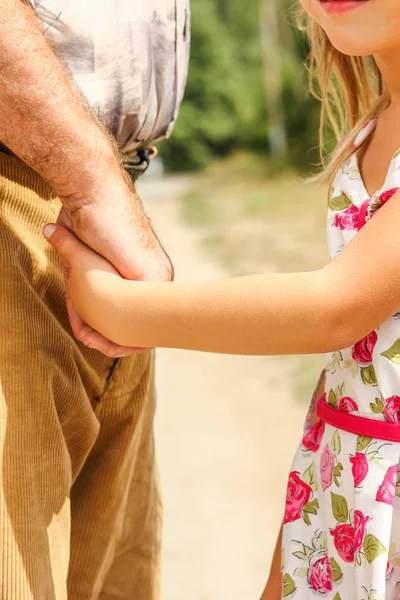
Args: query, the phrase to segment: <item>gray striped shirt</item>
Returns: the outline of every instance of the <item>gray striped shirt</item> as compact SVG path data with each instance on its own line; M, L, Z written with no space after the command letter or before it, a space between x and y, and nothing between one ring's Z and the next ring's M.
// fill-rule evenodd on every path
M190 28L189 0L31 0L35 7L43 30L55 43L58 53L68 64L75 81L100 119L113 133L121 150L127 152L168 136L175 122L184 91L188 67Z

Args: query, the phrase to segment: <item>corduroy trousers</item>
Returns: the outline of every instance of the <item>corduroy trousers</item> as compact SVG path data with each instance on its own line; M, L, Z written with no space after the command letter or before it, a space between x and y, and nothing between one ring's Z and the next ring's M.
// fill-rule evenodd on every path
M65 306L63 277L58 257L42 236L42 226L57 219L61 203L46 182L17 158L0 152L0 546L0 600L155 600L159 598L159 571L162 513L154 451L153 424L155 405L153 352L148 352L117 360L108 358L76 341L71 333Z

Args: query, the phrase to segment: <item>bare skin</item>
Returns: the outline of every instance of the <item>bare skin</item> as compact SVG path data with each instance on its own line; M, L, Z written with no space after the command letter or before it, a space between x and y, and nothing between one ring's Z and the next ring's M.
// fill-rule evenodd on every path
M400 192L397 192L330 263L321 270L302 273L256 275L209 282L191 283L171 282L167 283L126 281L110 270L110 265L59 226L50 236L52 243L70 268L69 289L75 306L84 320L114 342L129 346L178 348L230 354L271 355L324 353L353 345L399 310L400 284L398 273L400 250L398 227L400 220Z
M0 124L0 140L25 162L50 183L62 201L63 206L59 219L60 223L75 233L80 239L107 259L124 278L143 280L170 280L173 276L173 269L144 212L134 188L121 167L117 151L111 138L94 116L72 83L66 70L41 32L32 5L21 0L0 0L0 10L2 17L0 24L0 112L2 116ZM94 331L81 320L68 297L67 302L72 327L76 336L87 345L98 349L110 356L132 353L133 349L116 344Z
M273 558L268 582L262 595L261 600L281 600L282 591L281 574L281 559L282 537L282 527L281 527L275 549Z

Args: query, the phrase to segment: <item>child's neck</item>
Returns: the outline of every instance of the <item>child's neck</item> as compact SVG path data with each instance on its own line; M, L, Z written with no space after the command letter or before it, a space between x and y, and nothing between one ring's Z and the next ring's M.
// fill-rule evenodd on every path
M386 54L381 54L374 56L377 65L382 75L384 81L390 92L391 102L392 107L400 113L400 47L398 51L394 51Z
M359 152L359 161L360 169L366 189L370 195L380 189L386 178L390 164L394 154L400 147L400 47L399 50L388 53L374 56L376 63L389 90L390 96L390 105L380 116L376 127L363 148Z
M400 147L400 105L392 104L381 115L378 120L376 127L358 153L359 166L365 187L369 195L371 196L381 189L386 179L391 162L395 153Z

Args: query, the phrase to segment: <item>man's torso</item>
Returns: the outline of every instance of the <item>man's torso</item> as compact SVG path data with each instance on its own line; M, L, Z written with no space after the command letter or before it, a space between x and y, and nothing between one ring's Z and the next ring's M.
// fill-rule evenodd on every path
M189 0L31 0L35 7L43 30L54 42L58 53L67 63L76 82L100 119L114 135L121 150L127 152L169 135L177 116L184 90L188 69L190 26Z

